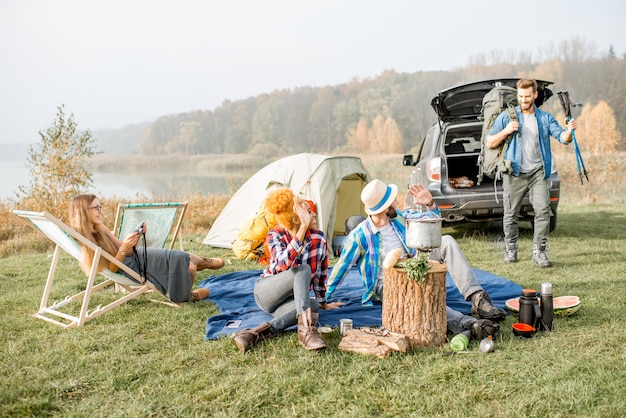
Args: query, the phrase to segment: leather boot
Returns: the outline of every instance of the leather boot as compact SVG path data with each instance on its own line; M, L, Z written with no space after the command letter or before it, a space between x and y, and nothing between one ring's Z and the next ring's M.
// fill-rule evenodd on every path
M272 336L270 324L268 322L264 322L258 326L253 329L246 328L242 330L238 331L234 334L234 340L237 347L241 352L245 352L251 347L257 343L263 340Z
M310 308L298 315L298 319L297 330L299 342L306 350L317 350L326 348L326 345L319 334L316 325L318 317L318 313L313 313Z

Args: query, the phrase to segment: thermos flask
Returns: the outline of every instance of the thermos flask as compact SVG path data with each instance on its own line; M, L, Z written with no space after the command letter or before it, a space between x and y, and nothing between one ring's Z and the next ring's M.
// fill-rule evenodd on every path
M519 322L529 325L533 327L537 328L538 324L541 319L542 314L538 303L536 290L532 289L523 289L519 302L520 306L519 315Z
M553 302L552 285L549 283L541 283L541 313L542 317L541 324L541 330L548 331L553 331Z

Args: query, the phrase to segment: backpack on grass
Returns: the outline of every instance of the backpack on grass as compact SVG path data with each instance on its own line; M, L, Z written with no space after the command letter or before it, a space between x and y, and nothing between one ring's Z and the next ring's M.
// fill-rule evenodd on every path
M481 137L481 151L478 161L478 172L477 183L479 186L485 176L498 180L502 178L502 174L512 171L511 162L505 159L505 154L512 136L511 134L496 148L491 149L486 146L486 138L496 119L503 111L507 111L512 122L518 120L514 108L517 104L517 89L507 86L497 86L488 92L483 99L480 119L484 122Z
M244 259L250 261L255 261L263 258L264 254L264 250L263 246L267 233L277 224L274 215L269 212L263 204L257 210L251 217L247 219L240 225L235 238L232 243L232 249L237 259Z

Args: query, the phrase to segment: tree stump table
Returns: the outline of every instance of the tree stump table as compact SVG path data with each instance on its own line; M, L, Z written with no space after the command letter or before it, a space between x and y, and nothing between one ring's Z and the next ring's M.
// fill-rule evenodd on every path
M422 284L407 277L406 271L402 268L395 267L384 270L384 293L382 307L382 325L391 332L407 335L413 348L436 347L444 345L446 341L446 274L447 268L445 264L437 262L429 261L430 267Z

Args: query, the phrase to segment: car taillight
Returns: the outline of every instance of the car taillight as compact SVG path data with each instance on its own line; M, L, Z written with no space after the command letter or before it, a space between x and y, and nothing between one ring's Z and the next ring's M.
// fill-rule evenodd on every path
M441 182L441 158L434 158L426 162L426 173L429 180L435 182Z

